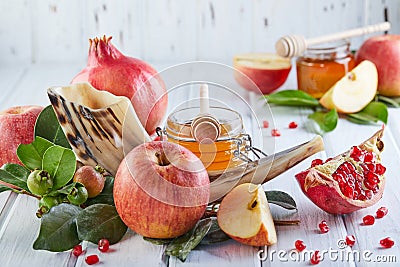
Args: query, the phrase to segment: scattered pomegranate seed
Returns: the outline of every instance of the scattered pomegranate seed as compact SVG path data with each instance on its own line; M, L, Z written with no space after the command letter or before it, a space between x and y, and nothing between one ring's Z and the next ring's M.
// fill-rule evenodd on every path
M363 217L363 221L364 225L373 225L375 221L375 220L374 216L371 215L367 215Z
M107 252L109 249L109 241L106 239L100 239L98 243L98 249L102 252Z
M263 128L268 128L269 126L269 122L265 120L263 122Z
M346 239L346 244L351 247L355 244L356 240L354 235L347 235L345 241Z
M329 232L329 227L326 221L324 220L320 222L318 226L319 226L319 228L322 233L325 233Z
M318 165L322 165L323 164L323 160L321 159L314 159L311 163L311 167L317 166Z
M277 129L273 129L271 130L271 134L273 137L277 137L281 136L281 134L279 130Z
M290 122L288 126L290 129L294 129L298 127L298 124L296 122L292 121L293 122Z
M82 251L82 247L81 245L77 245L73 247L73 252L72 250L73 255L78 257L78 256L82 254L83 250Z
M320 263L321 259L320 254L319 256L319 252L317 249L312 255L310 259L310 264L315 265Z
M295 243L295 247L299 252L303 251L306 247L305 243L301 240L296 240Z
M95 264L99 262L99 257L96 255L90 255L85 258L85 262L89 265L91 265Z
M388 210L386 207L380 207L376 212L376 217L379 218L383 218L386 214L387 216Z
M334 158L329 157L331 158L327 158L325 161L325 163L330 161Z
M387 237L381 240L380 241L380 245L384 248L392 248L390 247L394 246L394 241L389 237Z

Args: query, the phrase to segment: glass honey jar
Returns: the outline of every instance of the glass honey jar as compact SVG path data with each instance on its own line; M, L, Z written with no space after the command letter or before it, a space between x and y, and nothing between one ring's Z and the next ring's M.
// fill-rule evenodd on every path
M308 47L302 56L297 59L296 64L298 89L307 93L316 98L321 98L325 92L347 73L353 69L355 65L355 60L350 50L350 43L347 41L340 41L338 42L325 44L323 45Z
M177 143L187 148L200 158L209 173L213 173L218 174L224 172L226 169L238 166L244 163L243 158L247 158L248 136L245 132L241 115L237 112L228 108L218 107L210 107L209 111L212 116L211 121L216 125L211 127L207 127L207 131L214 131L218 134L213 133L210 135L215 136L215 140L205 139L200 140L196 137L196 133L194 128L199 113L200 115L200 107L190 107L174 111L168 116L164 132L169 142Z

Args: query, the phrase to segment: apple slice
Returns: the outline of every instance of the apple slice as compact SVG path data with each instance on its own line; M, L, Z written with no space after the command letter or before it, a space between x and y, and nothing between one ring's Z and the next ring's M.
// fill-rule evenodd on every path
M286 58L270 53L251 53L247 54L236 55L233 60L233 65L236 70L234 73L234 77L239 84L246 89L257 93L268 94L283 85L287 78L291 69L291 65L290 58Z
M354 113L363 109L376 95L378 82L378 75L376 65L369 60L364 60L337 82L324 94L320 100L321 105L328 109L336 108L337 111L341 113Z
M272 216L270 212L269 205L265 194L261 187L250 183L245 183L236 187L224 197L220 205L217 215L218 224L223 231L233 239L246 245L257 246L271 245L277 243L277 236Z

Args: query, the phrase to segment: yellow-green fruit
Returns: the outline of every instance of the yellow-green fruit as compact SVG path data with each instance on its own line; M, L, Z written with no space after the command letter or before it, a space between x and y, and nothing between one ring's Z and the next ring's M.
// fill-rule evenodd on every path
M91 198L95 197L101 193L104 187L105 181L105 177L93 167L91 166L83 166L78 169L75 174L73 180L74 182L78 182L84 185L87 190L88 194L88 197Z

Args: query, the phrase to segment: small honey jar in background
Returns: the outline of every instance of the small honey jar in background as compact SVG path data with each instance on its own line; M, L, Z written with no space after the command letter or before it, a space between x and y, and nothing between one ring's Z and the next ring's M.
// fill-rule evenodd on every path
M325 44L317 46L309 47L307 49L302 56L297 59L296 64L298 89L307 93L316 98L321 98L326 91L347 73L355 67L355 60L350 50L350 43L347 41L337 41L339 42Z
M200 158L209 173L221 173L228 168L236 167L244 162L238 154L246 155L247 136L245 132L241 115L237 112L228 108L218 107L209 107L209 111L217 123L216 128L218 133L215 140L209 140L199 141L194 130L194 123L200 112L200 107L190 107L174 111L168 116L166 125L165 132L169 142L176 143L185 147L191 151Z

